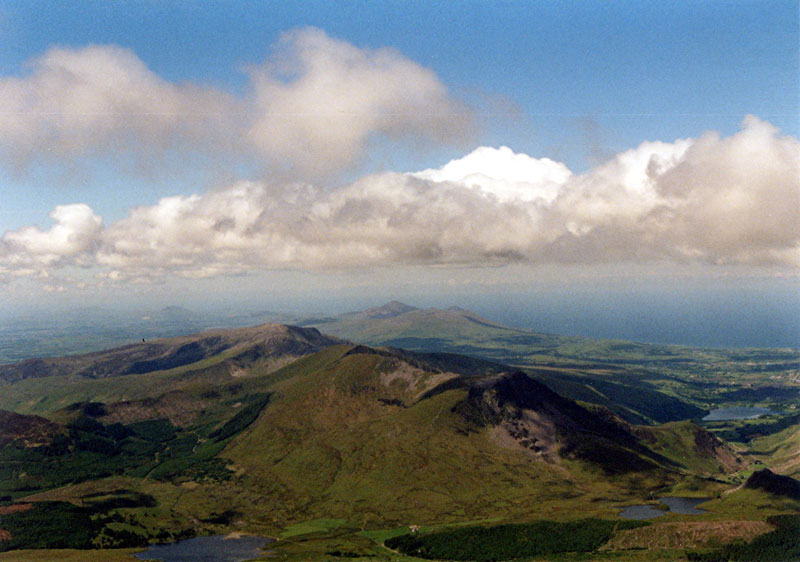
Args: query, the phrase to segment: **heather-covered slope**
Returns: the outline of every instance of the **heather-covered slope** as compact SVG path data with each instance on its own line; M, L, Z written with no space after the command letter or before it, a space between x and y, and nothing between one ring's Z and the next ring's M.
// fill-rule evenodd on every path
M49 444L55 436L61 432L59 425L45 418L34 415L23 415L8 411L0 410L0 447L10 444L25 447L43 446Z

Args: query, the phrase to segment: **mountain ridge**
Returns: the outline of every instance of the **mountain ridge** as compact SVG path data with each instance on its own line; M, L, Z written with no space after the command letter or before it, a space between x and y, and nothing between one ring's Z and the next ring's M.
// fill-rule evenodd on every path
M192 335L146 341L102 351L62 357L36 358L9 365L0 365L0 380L15 382L26 378L70 375L89 378L99 378L132 374L138 374L188 365L224 352L278 357L286 355L298 356L342 341L322 334L315 328L305 328L271 323L248 328L218 329L201 332Z

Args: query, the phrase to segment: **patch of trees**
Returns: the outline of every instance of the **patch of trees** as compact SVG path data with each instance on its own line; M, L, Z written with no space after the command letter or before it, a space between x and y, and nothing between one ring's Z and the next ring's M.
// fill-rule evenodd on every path
M510 524L487 527L479 526L465 527L426 534L407 534L387 540L384 545L408 555L428 559L439 559L487 562L510 560L520 558L570 552L592 552L607 542L615 530L629 529L649 525L642 521L614 521L591 518L569 522L541 521L528 524Z
M234 510L226 510L220 513L212 512L209 517L202 519L203 522L214 524L223 525L229 525L233 523L235 519L241 516L241 514Z
M105 425L90 417L81 416L67 426L67 433L59 434L46 446L25 448L9 445L0 448L0 494L11 494L49 489L69 484L120 474L143 477L149 474L154 478L168 480L177 477L192 479L226 479L230 475L224 463L214 458L224 444L218 443L201 443L198 433L177 429L167 419L151 420L124 425L117 423Z
M152 507L158 504L152 496L126 490L109 493L105 498L80 507L66 502L33 502L32 508L0 516L0 526L10 534L10 539L0 541L0 552L25 549L81 549L142 547L154 542L170 542L193 536L195 532L189 529L175 533L161 529L154 530L141 527L134 518L110 510L133 507Z
M121 489L109 493L91 494L84 498L85 505L78 506L65 502L33 502L30 509L0 515L0 527L8 532L11 538L0 541L0 552L25 549L80 549L141 547L156 542L170 542L194 536L196 531L189 529L173 532L162 529L149 529L142 527L135 517L116 511L121 508L154 507L158 504L152 496L130 490Z
M144 507L149 508L157 506L157 502L153 496L147 494L129 490L121 490L116 493L110 494L103 499L96 499L90 502L90 507L94 513L102 513L121 508L133 508Z
M254 422L260 413L270 400L270 394L258 394L250 398L249 404L243 407L229 420L219 428L212 432L208 437L221 441L237 434Z
M0 552L19 549L48 549L61 548L84 549L92 548L92 541L101 524L92 520L90 511L64 502L36 502L29 510L1 516L0 526L11 534L11 539L0 542Z
M127 427L138 437L147 441L160 442L170 441L176 437L175 427L166 419L154 419L131 423Z

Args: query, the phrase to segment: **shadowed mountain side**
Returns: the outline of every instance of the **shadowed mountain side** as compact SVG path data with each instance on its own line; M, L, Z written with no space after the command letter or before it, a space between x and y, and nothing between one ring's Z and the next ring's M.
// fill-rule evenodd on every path
M288 357L298 357L341 342L333 338L323 335L315 328L302 328L277 324L265 324L250 328L208 331L184 337L161 339L83 355L56 358L32 359L11 365L0 366L0 379L10 382L15 382L26 378L69 375L92 378L101 378L166 370L194 363L224 353L231 359L241 359L245 364L257 359Z
M361 353L376 354L395 357L413 365L432 371L451 371L468 376L477 375L496 374L508 371L510 367L495 362L473 357L451 353L417 352L391 347L383 348L375 348L359 345L352 350L349 354Z
M749 477L745 484L746 488L763 490L774 495L783 496L795 499L800 499L800 481L787 476L776 474L766 468L755 472Z
M577 375L562 371L531 368L527 370L532 376L559 394L573 399L600 405L608 408L627 421L638 424L663 423L679 420L703 418L708 411L649 387L644 384L640 384L631 376L632 381L628 384L606 380L602 377L594 376Z

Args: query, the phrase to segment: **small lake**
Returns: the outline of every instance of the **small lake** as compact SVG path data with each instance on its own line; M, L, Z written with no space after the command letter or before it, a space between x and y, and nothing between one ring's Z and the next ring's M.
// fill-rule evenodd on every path
M264 554L261 548L273 541L267 538L246 536L239 538L227 538L223 535L192 538L169 544L153 545L143 552L132 554L140 560L158 560L162 562L239 562L256 558Z
M745 419L755 419L763 415L776 414L782 413L767 408L759 407L733 407L729 408L720 408L711 410L709 414L702 418L703 421L721 421Z
M709 500L710 498L667 497L662 497L658 500L667 506L668 510L659 509L655 506L646 504L630 506L622 510L619 514L621 518L638 520L649 519L662 516L668 513L684 514L691 515L701 514L706 511L696 508L697 505Z

